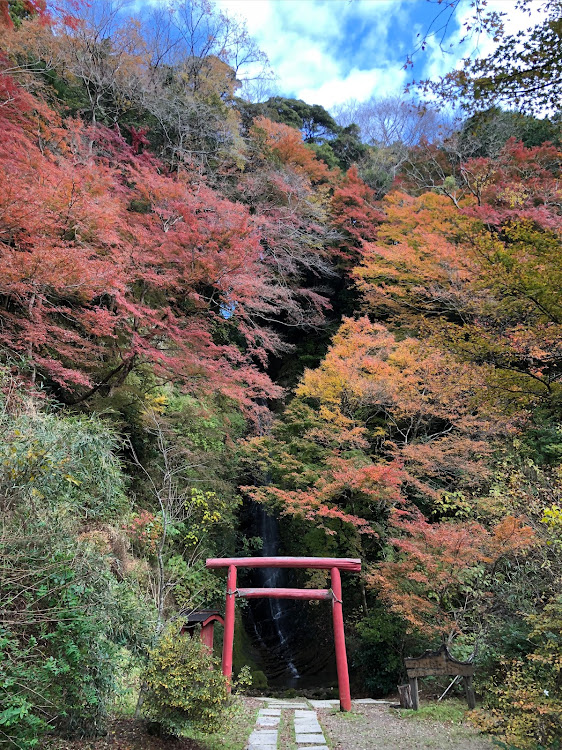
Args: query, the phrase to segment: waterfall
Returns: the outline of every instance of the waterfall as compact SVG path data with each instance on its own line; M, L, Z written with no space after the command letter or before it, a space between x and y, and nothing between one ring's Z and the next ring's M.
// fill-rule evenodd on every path
M295 629L294 610L293 602L265 597L248 601L245 617L248 626L255 636L255 642L259 649L264 671L269 678L286 687L294 687L301 676L293 652L293 637ZM248 508L249 513L248 522L253 535L261 537L262 548L258 555L272 557L279 555L279 530L278 521L275 516L268 513L261 504L252 502ZM288 570L275 568L254 568L245 574L249 585L262 588L282 588L287 586Z
M299 672L291 658L286 625L287 608L284 600L269 598L268 603L272 622L279 641L279 650L286 663L287 669L293 679L299 679ZM260 534L263 541L262 556L272 557L278 555L279 537L277 519L267 511L260 505L257 510ZM258 569L263 587L283 587L286 571L280 568L264 568Z
M260 608L257 604L257 610L262 612L272 623L276 642L270 644L277 653L284 664L291 681L299 679L300 675L291 655L291 645L288 639L288 628L287 615L289 611L288 603L284 600L268 598L264 600L264 606ZM278 555L279 547L279 533L278 522L274 515L267 512L260 503L251 503L251 510L254 522L251 530L258 532L262 540L261 556L271 557ZM286 580L287 573L286 569L272 568L259 568L252 572L260 587L282 587ZM256 404L263 408L262 412L258 414L258 435L264 435L269 433L271 425L271 415L267 408L267 403L265 399L256 399ZM270 650L264 636L262 623L255 622L253 604L250 608L252 625L256 637L266 651ZM265 478L265 484L269 483L269 478Z
M250 636L255 661L267 676L270 688L295 688L299 690L331 687L337 684L331 629L323 627L322 619L331 620L329 607L319 607L311 612L298 601L265 598L248 599L242 614L247 632ZM264 557L274 557L283 552L279 521L276 516L267 512L263 505L250 501L245 507L244 522L247 533L262 540L262 551L254 553ZM266 588L281 588L295 586L297 580L290 569L276 568L256 568L241 572L243 586ZM314 633L316 627L320 632Z

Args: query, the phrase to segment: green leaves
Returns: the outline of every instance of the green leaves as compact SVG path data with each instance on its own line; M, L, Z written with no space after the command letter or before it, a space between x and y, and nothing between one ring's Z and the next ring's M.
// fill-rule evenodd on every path
M208 731L218 730L225 719L229 703L225 679L206 648L200 641L197 632L193 637L179 632L180 626L176 623L167 627L163 632L156 646L150 651L149 662L143 677L148 686L148 693L144 706L146 715L160 724L165 731L173 735L180 736L189 728L193 727Z
M38 502L63 516L71 512L75 518L102 521L119 515L126 509L125 483L117 453L119 442L115 433L95 417L62 417L54 414L29 412L12 419L6 416L0 417L5 437L0 449L0 486L5 511L18 502Z

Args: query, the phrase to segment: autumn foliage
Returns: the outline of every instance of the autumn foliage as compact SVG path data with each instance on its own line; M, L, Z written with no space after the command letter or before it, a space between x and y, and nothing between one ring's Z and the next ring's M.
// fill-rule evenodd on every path
M244 29L204 0L187 3L177 49L160 47L182 4L154 10L155 34L133 15L104 32L106 19L73 2L49 12L40 1L0 2L0 416L12 425L2 476L16 589L21 525L14 497L40 527L44 515L56 537L59 511L72 528L69 570L81 565L82 544L96 545L96 586L108 585L108 612L123 587L123 612L145 592L157 622L153 645L168 615L186 607L217 605L223 584L198 567L207 553L259 551L260 541L247 519L260 503L278 519L280 554L362 557L364 575L344 584L358 680L369 686L378 668L383 674L375 689L384 693L402 679L403 655L445 641L464 658L475 658L497 701L493 715L514 743L525 725L538 743L555 736L560 686L559 651L546 624L560 621L560 562L562 346L561 155L557 144L526 145L506 136L496 149L463 149L461 135L397 146L391 174L371 174L388 157L357 141L358 165L336 157L343 132L358 140L357 126L341 129L322 108L276 97L262 106L234 97L242 90L241 57L253 64L265 60ZM82 509L82 463L97 454L105 457L98 473L109 498L108 465L119 477L119 501L108 516L115 526L93 529L99 492ZM91 424L114 423L106 454L87 440L89 426L78 414L98 413ZM29 641L24 627L10 635L11 669L27 663ZM539 681L543 674L554 696L541 715ZM282 119L298 115L308 135L262 113ZM505 677L514 680L518 709L511 712ZM67 465L72 434L74 474L46 470ZM78 612L84 587L69 598L69 611ZM16 689L9 711L28 711ZM39 401L54 412L36 419ZM35 394L29 405L20 394L24 386ZM147 654L141 646L128 634L130 649ZM107 633L122 633L107 616ZM376 189L394 183L381 201ZM17 616L23 593L10 602Z
M319 367L305 372L281 424L273 427L273 438L262 438L246 447L245 459L271 478L247 490L252 498L268 503L290 517L305 520L325 530L329 545L372 560L366 582L385 605L402 618L408 631L439 640L470 642L493 618L499 592L497 571L531 564L541 538L538 527L539 509L529 500L522 502L513 486L506 487L497 461L534 426L532 410L540 404L551 407L558 399L559 204L554 195L559 174L558 151L549 145L529 149L511 140L496 159L470 159L461 166L464 182L452 196L452 184L430 192L395 190L376 206L352 169L334 192L331 210L346 243L360 261L352 272L362 296L364 317L344 319Z
M253 364L278 347L277 339L257 321L263 311L283 307L283 291L276 286L260 258L260 240L245 210L219 196L194 175L170 173L150 155L136 153L117 132L98 127L94 132L78 122L62 123L55 114L24 94L21 101L36 108L33 114L12 116L13 107L0 109L3 132L0 161L5 189L0 199L3 224L2 249L2 341L13 357L22 358L33 380L40 379L55 384L66 401L82 400L100 388L121 381L135 368L149 361L162 376L173 375L189 385L212 376L217 388L249 405L252 395L277 392ZM245 351L227 340L235 334L245 340Z

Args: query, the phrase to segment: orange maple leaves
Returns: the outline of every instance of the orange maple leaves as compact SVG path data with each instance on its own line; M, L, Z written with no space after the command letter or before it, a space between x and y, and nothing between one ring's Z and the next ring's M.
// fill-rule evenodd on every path
M417 509L411 509L407 512L391 514L390 524L400 535L388 540L397 550L397 560L379 562L367 577L368 583L375 588L386 603L414 629L431 636L452 637L462 632L464 611L479 598L486 598L486 584L481 579L492 574L485 570L495 567L502 558L527 552L539 541L534 530L521 519L508 514L489 530L477 522L451 523L429 523Z

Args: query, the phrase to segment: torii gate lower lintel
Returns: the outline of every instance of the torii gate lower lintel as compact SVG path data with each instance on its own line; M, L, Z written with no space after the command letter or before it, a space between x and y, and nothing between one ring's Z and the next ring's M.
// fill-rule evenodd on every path
M207 559L206 564L208 568L228 568L222 663L222 671L229 683L232 675L232 660L235 614L235 597L248 598L264 597L285 599L332 600L332 608L337 671L341 711L351 711L351 700L344 631L341 578L340 571L361 572L361 563L360 559L303 557L253 557L249 558L221 558ZM331 589L252 588L237 589L237 571L238 567L253 568L261 567L322 569L331 571Z

